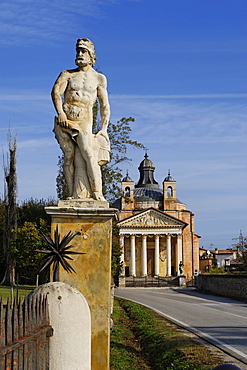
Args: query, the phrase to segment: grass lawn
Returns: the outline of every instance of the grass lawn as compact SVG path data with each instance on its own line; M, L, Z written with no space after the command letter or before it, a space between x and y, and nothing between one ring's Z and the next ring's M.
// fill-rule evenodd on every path
M183 333L179 328L154 312L142 306L129 301L115 298L113 318L114 322L114 329L111 336L111 370L174 370L210 370L224 361L209 351L209 349L201 345L191 338Z
M14 285L13 290L8 286L4 286L0 285L0 297L2 300L3 304L6 304L8 299L10 300L18 295L19 298L23 298L31 292L35 287L36 286L22 285L17 287L16 285L15 287Z

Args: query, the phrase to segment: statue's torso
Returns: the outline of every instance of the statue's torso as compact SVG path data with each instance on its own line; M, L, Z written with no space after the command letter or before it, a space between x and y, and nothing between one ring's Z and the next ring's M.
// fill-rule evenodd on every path
M64 95L64 110L66 114L68 119L75 120L91 120L92 116L92 108L97 96L98 78L98 73L92 70L86 72L80 71L70 73L68 80L67 86Z

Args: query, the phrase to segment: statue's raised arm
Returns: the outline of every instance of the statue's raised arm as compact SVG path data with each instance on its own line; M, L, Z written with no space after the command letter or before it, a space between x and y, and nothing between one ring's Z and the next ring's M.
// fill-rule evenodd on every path
M96 200L105 200L102 193L102 183L100 166L109 162L110 145L107 131L110 115L110 109L107 91L107 82L105 76L95 71L92 67L95 63L96 57L93 43L87 38L77 39L76 50L76 69L63 71L56 80L52 90L52 100L57 113L55 120L54 132L57 139L64 154L64 173L70 194L70 198L79 199L92 198ZM95 136L92 132L93 120L93 106L97 98L99 99L102 128Z

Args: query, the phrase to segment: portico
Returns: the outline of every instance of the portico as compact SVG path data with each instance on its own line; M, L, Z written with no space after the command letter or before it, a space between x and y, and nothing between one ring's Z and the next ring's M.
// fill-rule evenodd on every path
M125 271L121 272L127 276L139 276L143 277L148 276L168 276L180 274L179 265L183 261L182 244L182 230L187 225L183 222L152 208L119 222L120 231L121 259L125 264Z

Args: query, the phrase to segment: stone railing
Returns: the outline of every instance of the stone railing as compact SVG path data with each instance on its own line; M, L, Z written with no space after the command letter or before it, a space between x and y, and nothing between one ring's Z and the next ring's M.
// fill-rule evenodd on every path
M200 291L204 292L236 299L247 300L247 275L211 275L203 274L196 277L196 286Z

